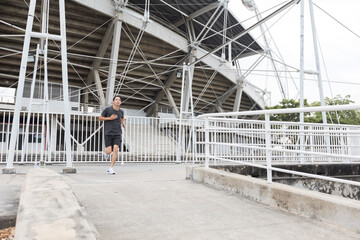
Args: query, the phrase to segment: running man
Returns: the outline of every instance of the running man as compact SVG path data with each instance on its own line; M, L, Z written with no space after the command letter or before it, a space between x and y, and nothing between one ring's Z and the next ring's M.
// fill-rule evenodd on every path
M121 139L122 131L121 124L125 128L125 123L124 112L120 109L121 101L120 96L114 96L113 101L113 105L104 109L99 118L100 121L104 121L104 133L105 145L106 149L105 150L104 157L107 161L109 159L111 152L113 152L112 159L110 167L107 171L109 174L113 174L117 173L112 169L118 156L119 147L121 146Z

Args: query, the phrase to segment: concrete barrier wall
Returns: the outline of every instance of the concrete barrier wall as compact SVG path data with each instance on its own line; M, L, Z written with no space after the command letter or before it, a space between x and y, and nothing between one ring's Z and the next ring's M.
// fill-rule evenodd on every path
M215 187L215 188L238 194L243 197L253 200L257 202L280 208L290 212L340 226L360 234L360 201L342 198L340 197L301 189L277 183L268 184L265 180L255 178L213 169L212 168L206 169L203 167L189 166L187 169L186 177L195 181L204 183Z
M18 212L16 223L15 239L19 240L42 239L59 239L63 240L86 239L100 239L96 229L88 221L83 210L80 206L74 194L69 185L65 182L64 177L52 170L43 168L31 169L27 175L22 187Z

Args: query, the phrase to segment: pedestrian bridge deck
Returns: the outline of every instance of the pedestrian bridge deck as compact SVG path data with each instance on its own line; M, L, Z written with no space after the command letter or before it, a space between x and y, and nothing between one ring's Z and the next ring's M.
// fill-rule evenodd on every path
M190 181L185 179L186 164L128 164L115 166L116 175L106 175L107 165L100 164L94 165L86 165L77 165L77 174L64 175L66 180L73 190L80 203L84 208L89 220L94 224L103 239L232 239L354 239L358 239L360 235L324 223L285 212L279 209L256 203L226 192L220 191L208 186ZM20 185L25 177L24 173L32 166L15 166L17 170L17 175L0 175L0 184L8 187ZM60 165L47 166L61 173L64 166Z

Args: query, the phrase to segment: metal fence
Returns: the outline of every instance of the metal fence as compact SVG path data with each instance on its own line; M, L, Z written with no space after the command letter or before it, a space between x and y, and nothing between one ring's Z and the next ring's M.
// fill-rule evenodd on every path
M246 165L267 169L267 181L272 183L272 171L276 171L309 177L344 183L360 186L359 182L345 180L283 169L274 167L273 164L277 162L290 163L297 163L340 162L345 163L356 162L360 162L360 127L351 125L316 124L304 123L282 122L270 122L270 114L284 114L306 112L335 111L350 110L360 110L360 105L344 105L342 106L333 106L275 110L267 110L247 112L212 114L206 114L199 117L205 121L204 125L204 129L198 130L205 133L204 141L197 143L205 146L205 151L202 155L205 159L205 165L208 169L210 161L224 161L240 163ZM253 121L225 118L225 117L257 115L265 114L265 121Z
M210 117L194 119L184 119L166 118L136 117L126 117L126 129L123 129L122 140L119 156L119 161L126 162L202 162L207 158L216 161L220 160L225 161L266 162L270 156L272 162L295 163L330 162L346 162L359 161L360 151L360 127L347 125L318 124L286 122L276 122L227 118L218 118ZM15 153L14 163L37 163L41 161L49 163L62 163L66 161L65 154L65 146L64 115L59 113L52 113L46 114L39 112L28 113L24 111L20 113L20 124ZM99 113L71 113L71 154L73 162L107 162L103 157L104 148L103 133L103 122L98 121ZM0 162L5 164L11 133L13 111L1 110L0 118ZM246 114L260 114L258 110Z
M182 132L182 137L179 142L179 120L171 118L131 117L126 117L126 127L123 131L122 138L122 145L120 148L119 161L126 162L164 162L187 161L194 156L193 150L185 148L191 139L190 134L190 125L183 121ZM15 154L14 163L37 163L41 161L48 163L57 163L66 162L65 151L65 130L64 115L59 113L52 113L46 114L39 112L33 112L30 114L26 112L20 112L20 121L19 132L15 149ZM103 158L104 149L105 149L103 138L103 122L98 121L99 113L71 113L71 154L73 162L103 162L108 161ZM6 162L6 158L11 134L13 111L1 110L0 116L0 162Z
M208 132L209 141L199 141L198 144L202 146L209 143L209 155L225 159L257 162L266 161L267 137L270 139L269 144L271 151L271 157L273 162L293 163L333 162L334 161L349 162L359 160L360 146L360 126L303 123L303 124L291 122L269 122L270 128L268 133L265 128L265 121L231 119L227 118L207 118L209 128L198 130L204 133ZM301 136L304 142L301 145ZM203 154L197 157L205 157Z

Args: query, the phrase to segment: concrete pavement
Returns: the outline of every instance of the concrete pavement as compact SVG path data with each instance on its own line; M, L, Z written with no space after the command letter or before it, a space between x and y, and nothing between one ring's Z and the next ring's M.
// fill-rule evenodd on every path
M102 239L108 240L119 239L226 239L360 239L360 235L337 227L285 212L279 209L256 203L202 184L196 183L185 179L186 164L126 164L122 166L118 165L114 168L117 175L106 175L107 165L76 165L78 173L65 175L65 179L69 183L80 203L84 208L89 220L94 224ZM31 166L17 167L18 175L0 175L0 184L9 185L17 185L24 179L22 174ZM49 167L61 173L64 166L54 165Z

